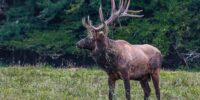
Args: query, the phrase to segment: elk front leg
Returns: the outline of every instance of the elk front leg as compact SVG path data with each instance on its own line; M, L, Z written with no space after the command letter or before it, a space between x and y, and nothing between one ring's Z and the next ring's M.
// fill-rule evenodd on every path
M124 79L124 83L125 91L126 99L129 100L130 100L131 96L130 95L130 79Z
M115 84L116 80L110 78L110 77L108 78L109 92L109 100L113 100L114 96L115 98L114 92L115 94Z

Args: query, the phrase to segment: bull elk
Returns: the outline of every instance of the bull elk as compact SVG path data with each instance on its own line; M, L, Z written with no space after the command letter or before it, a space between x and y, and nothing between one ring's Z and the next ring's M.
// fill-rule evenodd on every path
M88 32L88 36L85 38L81 40L76 44L78 48L81 48L90 50L93 58L102 69L106 72L108 76L109 94L108 96L109 100L112 100L114 96L115 84L116 80L122 79L124 82L125 91L126 99L130 100L131 96L130 95L130 80L135 80L140 81L141 86L144 92L144 99L146 100L149 98L150 94L150 89L148 81L150 79L152 79L154 86L156 94L157 100L160 100L160 96L159 79L160 68L162 64L162 59L161 52L155 47L148 44L138 45L133 45L123 40L113 40L108 37L108 26L110 25L117 19L124 16L133 17L142 17L142 15L140 15L136 14L142 11L140 10L138 11L128 10L130 2L130 0L120 0L118 10L116 9L116 5L114 0L111 0L111 16L106 20L104 20L104 18L102 10L102 6L100 5L99 11L100 21L101 19L101 24L94 26L91 21L89 17L85 18L82 19L82 23L85 28L86 28Z

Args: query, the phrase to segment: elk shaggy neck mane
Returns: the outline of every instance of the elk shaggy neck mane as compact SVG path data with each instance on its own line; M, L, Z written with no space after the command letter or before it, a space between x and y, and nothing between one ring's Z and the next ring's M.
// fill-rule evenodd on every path
M106 57L109 55L107 54L109 50L110 52L112 48L115 48L116 42L115 44L115 40L110 39L107 37L103 38L102 40L98 40L95 42L96 46L92 52L91 53L93 58L101 68L107 72L110 72L115 69L110 67L110 61L109 63L110 59ZM114 55L114 52L113 53Z

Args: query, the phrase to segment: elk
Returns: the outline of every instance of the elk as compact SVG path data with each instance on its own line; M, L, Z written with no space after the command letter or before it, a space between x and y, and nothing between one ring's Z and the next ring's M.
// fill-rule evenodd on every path
M106 20L104 20L104 18L102 10L102 6L100 4L99 13L101 23L95 27L92 23L92 22L89 17L85 18L82 19L82 23L85 28L86 28L88 32L88 36L85 38L77 42L76 47L90 50L93 58L100 67L107 73L108 77L109 94L108 96L109 100L112 100L114 96L115 88L115 84L117 80L122 79L124 83L126 99L130 100L131 96L130 95L130 80L133 80L140 81L140 83L144 93L144 100L148 99L150 95L150 87L148 81L150 79L152 79L154 86L157 99L158 100L160 100L160 93L159 80L160 68L162 64L162 56L160 51L155 47L148 44L138 45L133 45L124 40L113 40L108 37L108 26L112 24L118 18L127 16L130 17L140 17L144 16L136 14L142 11L140 10L138 11L128 10L130 4L130 0L120 0L118 10L116 9L116 5L114 0L111 0L111 13L110 17Z

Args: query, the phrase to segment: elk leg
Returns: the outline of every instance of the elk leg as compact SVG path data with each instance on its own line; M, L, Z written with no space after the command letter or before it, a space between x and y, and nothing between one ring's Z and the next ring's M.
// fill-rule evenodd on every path
M154 86L157 99L158 100L160 100L160 94L159 81L159 71L161 70L157 69L156 69L154 73L152 73L152 79Z
M143 87L144 96L144 100L148 100L148 99L150 95L150 90L151 92L148 82L148 80L141 80L140 82L142 89Z
M125 79L124 82L125 91L126 97L127 100L130 100L131 96L130 95L130 80L129 79Z
M109 92L109 100L113 100L113 99L115 95L114 96L115 88L115 82L117 81L110 78L108 78Z

